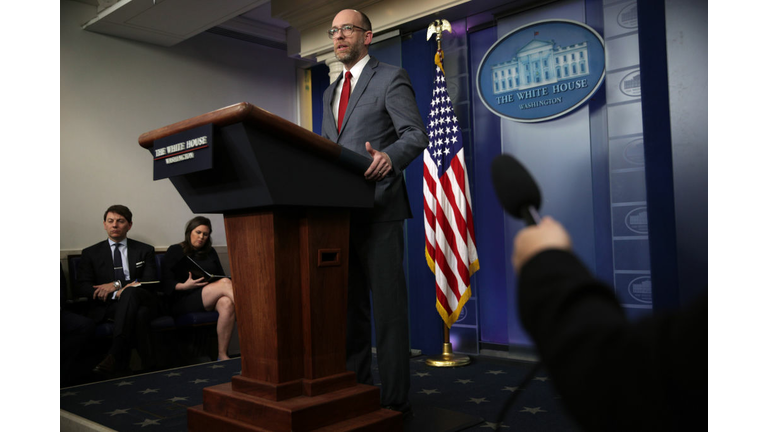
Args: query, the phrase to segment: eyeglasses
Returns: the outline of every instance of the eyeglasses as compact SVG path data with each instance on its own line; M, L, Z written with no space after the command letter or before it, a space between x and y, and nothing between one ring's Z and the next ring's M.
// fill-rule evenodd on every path
M328 38L333 39L340 31L343 36L347 37L351 36L355 29L358 29L365 32L370 31L361 27L349 24L341 26L341 28L334 27L328 30Z

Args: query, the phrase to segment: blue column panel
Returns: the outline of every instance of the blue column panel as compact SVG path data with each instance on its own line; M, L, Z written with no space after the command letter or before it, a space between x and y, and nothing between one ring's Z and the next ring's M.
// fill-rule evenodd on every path
M500 118L487 110L473 88L471 88L473 108L472 124L473 160L471 168L475 172L473 197L476 239L478 254L481 264L480 269L475 275L475 293L478 299L480 334L481 341L499 344L509 343L507 328L508 307L507 294L508 284L515 284L514 280L507 281L506 270L508 259L505 255L504 236L504 213L495 195L490 174L490 167L493 159L501 153ZM469 48L471 68L470 74L473 87L478 67L485 53L497 40L496 28L492 27L469 34Z

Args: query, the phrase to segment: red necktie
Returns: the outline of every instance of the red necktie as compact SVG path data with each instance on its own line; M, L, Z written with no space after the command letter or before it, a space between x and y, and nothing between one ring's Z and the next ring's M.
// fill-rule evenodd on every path
M346 109L348 104L350 93L350 83L352 76L351 72L347 71L345 75L345 79L343 83L342 90L340 98L338 116L338 131L340 132L344 117Z

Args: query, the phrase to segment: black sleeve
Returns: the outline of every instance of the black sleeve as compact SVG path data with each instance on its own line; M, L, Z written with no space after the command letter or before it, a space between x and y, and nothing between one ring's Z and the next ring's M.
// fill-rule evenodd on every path
M77 266L77 274L74 289L76 297L85 297L89 299L93 296L95 290L93 286L98 285L95 278L97 278L93 262L92 261L91 254L86 248L83 252Z
M209 254L210 254L214 263L216 267L216 268L213 274L220 275L225 275L222 264L221 263L217 253L215 249L212 248Z
M67 299L67 281L63 270L63 266L60 262L60 306L63 307Z
M176 283L182 283L186 280L179 280L174 273L173 270L174 265L184 258L183 250L181 246L176 244L169 247L164 255L163 254L161 283L163 291L166 295L170 295L174 292Z
M521 321L535 343L542 361L552 377L553 383L573 417L589 430L679 430L703 424L706 429L707 395L706 314L675 314L657 315L635 322L629 322L611 287L594 278L575 255L565 251L552 250L539 253L520 270L518 297Z

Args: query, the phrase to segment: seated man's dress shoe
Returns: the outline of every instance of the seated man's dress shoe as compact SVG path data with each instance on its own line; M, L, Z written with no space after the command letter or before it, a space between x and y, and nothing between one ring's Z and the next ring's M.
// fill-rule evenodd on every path
M108 354L93 370L93 372L101 374L109 375L115 373L117 370L117 362L115 358L112 354Z

